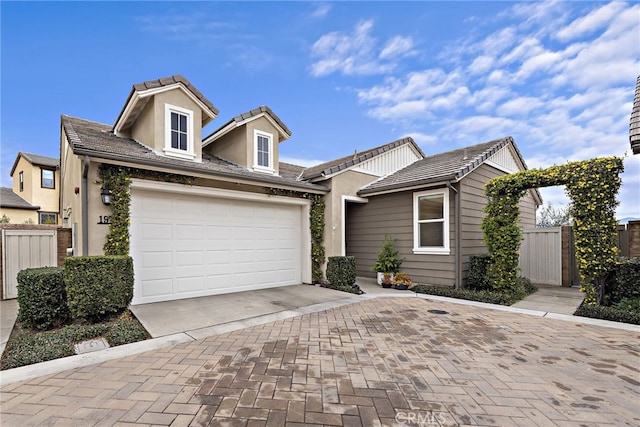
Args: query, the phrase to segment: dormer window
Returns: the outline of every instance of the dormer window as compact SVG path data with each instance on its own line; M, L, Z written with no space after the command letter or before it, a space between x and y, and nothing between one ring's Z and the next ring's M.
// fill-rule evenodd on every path
M274 173L273 156L273 135L262 131L254 130L254 170L263 172Z
M193 138L194 129L193 128L193 112L173 105L165 104L165 144L164 153L168 156L176 157L193 160L195 158Z

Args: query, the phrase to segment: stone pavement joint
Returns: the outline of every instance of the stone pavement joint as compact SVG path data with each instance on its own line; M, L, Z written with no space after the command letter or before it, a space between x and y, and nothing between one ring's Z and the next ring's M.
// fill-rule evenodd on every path
M207 426L226 425L257 426L334 425L357 426L460 425L640 425L640 369L640 331L622 330L419 298L375 298L323 311L301 315L105 362L2 386L0 423L4 426L33 425L160 425ZM446 315L429 314L430 309L445 310Z

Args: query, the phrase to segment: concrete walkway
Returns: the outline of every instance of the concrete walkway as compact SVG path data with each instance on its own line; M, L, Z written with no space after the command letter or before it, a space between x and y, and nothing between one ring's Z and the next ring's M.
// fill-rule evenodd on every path
M4 351L4 349L13 329L17 317L18 309L18 304L17 299L13 299L9 300L0 300L0 356Z
M640 424L640 383L637 362L640 357L640 328L634 326L626 330L532 315L527 310L421 296L403 290L385 295L361 295L338 307L277 320L91 365L72 368L76 359L65 361L67 369L28 380L5 382L6 370L2 375L0 423L4 426L44 425L83 426L169 425L178 426L280 426L325 425L352 426L457 425L505 426L510 425L612 426Z
M580 305L584 298L584 293L580 292L579 287L569 287L549 286L539 285L537 292L526 297L522 300L512 305L512 307L559 314L572 315Z

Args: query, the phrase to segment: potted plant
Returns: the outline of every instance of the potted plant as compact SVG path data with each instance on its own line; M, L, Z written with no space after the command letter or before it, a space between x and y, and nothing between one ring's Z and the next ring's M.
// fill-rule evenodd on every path
M391 273L389 272L385 272L382 277L381 284L383 288L390 288L394 286L394 279Z
M391 273L392 275L398 272L403 260L398 257L399 252L394 247L395 239L386 234L379 251L375 262L371 269L377 273L377 282L380 286L382 283L382 278L384 273Z
M404 290L408 289L412 284L412 280L410 278L406 273L400 272L395 275L394 280L395 284L394 287L395 289Z

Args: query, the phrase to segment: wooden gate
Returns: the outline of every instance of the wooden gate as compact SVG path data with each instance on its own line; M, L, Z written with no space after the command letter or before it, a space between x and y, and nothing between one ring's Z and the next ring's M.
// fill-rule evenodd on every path
M541 228L523 229L523 235L524 239L521 244L520 249L520 257L519 266L521 269L521 276L529 278L534 284L542 284L562 286L563 282L562 257L562 236L561 227L550 227L548 228Z
M2 229L2 262L3 284L3 299L17 298L17 275L22 269L50 266L55 266L58 264L57 257L57 238L55 229L40 229L18 230Z

